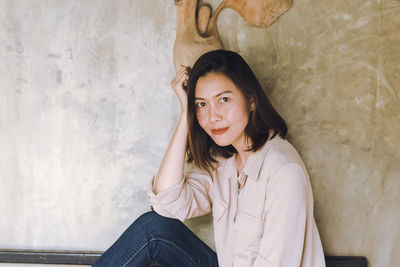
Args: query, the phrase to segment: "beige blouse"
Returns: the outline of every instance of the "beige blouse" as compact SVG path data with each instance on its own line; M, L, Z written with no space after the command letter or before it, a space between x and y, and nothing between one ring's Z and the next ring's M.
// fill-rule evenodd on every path
M219 267L325 267L325 261L320 238L313 216L313 196L308 174L298 153L290 143L278 136L269 141L258 151L250 155L242 171L238 177L234 157L222 160L217 170L210 176L206 173L198 169L190 171L182 182L157 194L150 190L148 196L150 203L155 211L161 215L182 220L203 215L212 212L213 216L214 236Z

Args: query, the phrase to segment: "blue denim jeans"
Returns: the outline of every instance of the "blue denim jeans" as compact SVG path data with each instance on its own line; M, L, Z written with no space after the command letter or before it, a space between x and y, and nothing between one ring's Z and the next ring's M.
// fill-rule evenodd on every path
M183 224L178 220L164 217L151 210L139 217L121 236L95 263L93 267L120 267L124 266L137 267L148 267L153 260L163 267L217 267L218 263L216 253L211 249Z

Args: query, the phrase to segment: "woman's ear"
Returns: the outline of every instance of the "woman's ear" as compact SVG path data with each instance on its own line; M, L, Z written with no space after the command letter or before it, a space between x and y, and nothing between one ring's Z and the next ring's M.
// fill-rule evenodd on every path
M249 103L249 110L250 112L254 111L255 107L254 99L253 101L252 99Z

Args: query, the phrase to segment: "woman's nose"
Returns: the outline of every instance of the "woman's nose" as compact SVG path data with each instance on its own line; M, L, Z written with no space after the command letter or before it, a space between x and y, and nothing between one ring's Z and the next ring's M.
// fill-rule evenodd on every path
M210 107L209 110L209 122L211 123L215 123L219 121L221 121L222 117L222 115L219 109L215 107Z

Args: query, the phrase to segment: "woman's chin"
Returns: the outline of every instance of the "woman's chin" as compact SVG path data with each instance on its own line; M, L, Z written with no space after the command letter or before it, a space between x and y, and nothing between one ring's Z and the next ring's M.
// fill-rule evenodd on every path
M233 143L229 142L226 141L213 139L214 142L219 146L224 147L229 146Z

